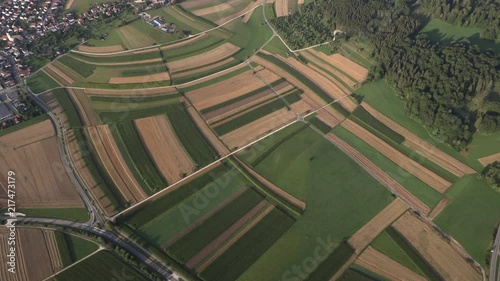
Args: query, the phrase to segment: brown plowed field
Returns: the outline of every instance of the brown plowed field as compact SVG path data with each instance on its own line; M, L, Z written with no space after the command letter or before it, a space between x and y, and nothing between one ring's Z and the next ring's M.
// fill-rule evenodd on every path
M147 197L146 193L142 189L140 185L134 177L128 167L120 152L108 126L106 125L102 125L100 126L87 128L90 138L103 165L113 182L118 188L125 199L133 205Z
M184 229L169 240L162 244L161 247L164 249L169 247L183 237L188 233L200 225L213 215L233 201L239 196L247 190L247 187L243 187L237 191L214 208L195 221L189 225Z
M385 208L366 224L353 235L352 235L348 241L349 244L354 248L357 253L360 253L366 247L386 228L409 208L407 204L398 197L390 204Z
M275 185L271 182L248 166L242 161L238 158L236 158L240 165L241 166L249 173L260 182L266 186L269 189L283 199L289 202L293 205L303 210L305 210L306 206L306 203L296 198L282 189Z
M167 180L169 184L176 182L183 178L183 174L187 175L193 173L194 164L177 138L171 126L169 121L165 115L160 115L156 116L138 119L134 121L139 134L145 146L153 160L156 166L162 174Z
M173 73L172 76L174 78L179 78L187 76L198 73L200 73L213 69L231 62L231 61L235 61L233 57L230 57L226 59L217 63L211 64L206 66L183 72L181 72Z
M66 90L71 97L77 107L81 117L85 126L95 126L100 123L96 114L91 105L88 97L84 90L75 89L67 88Z
M315 64L329 72L334 75L339 79L349 86L354 87L357 83L358 82L354 81L349 77L348 77L336 69L330 64L329 64L325 58L326 55L324 53L311 49L306 51L301 52L301 56L302 55L309 61Z
M437 217L440 213L449 203L449 199L445 197L443 197L440 201L434 208L428 216L428 218L432 220Z
M461 177L466 174L472 174L477 173L473 169L442 151L428 142L422 139L401 125L379 112L368 104L364 102L361 105L373 116L381 122L405 138L403 144L430 160L457 176Z
M275 6L276 16L279 17L288 16L289 14L288 4L288 0L276 0L275 2Z
M0 253L2 256L2 261L0 264L0 280L11 281L25 281L30 280L28 269L25 263L23 258L24 256L19 246L19 237L17 237L16 246L16 273L14 274L8 272L8 266L6 262L9 251L10 245L8 245L9 229L1 227L0 230ZM18 234L27 230L26 229L19 228L15 230Z
M444 193L452 184L441 177L405 155L371 133L356 123L349 119L347 119L341 123L342 126L373 147L396 164L421 180L433 188L440 193Z
M198 16L202 16L220 12L229 9L230 9L233 7L229 4L232 2L236 2L240 0L235 0L237 1L230 1L227 3L223 3L205 8L204 8L193 10L190 12Z
M500 161L500 153L495 153L497 154L489 155L489 156L478 159L480 163L484 166L488 166L487 165L496 161Z
M198 110L201 110L238 97L247 93L258 89L267 85L254 75L252 71L247 71L231 78L187 93L187 96ZM278 76L265 69L260 68L258 71L271 83L279 79Z
M392 178L367 158L338 137L330 133L331 134L327 134L327 139L329 140L348 155L371 175L390 190L392 192L409 204L414 208L424 214L429 214L430 208L408 191L400 184Z
M57 78L57 77L61 78L56 80L61 84L65 86L70 86L76 81L74 80L62 71L52 64L48 64L47 66L46 64L45 71L48 72L52 77Z
M83 91L89 95L108 96L132 97L139 97L144 96L164 94L176 94L178 90L174 87L168 86L166 87L162 87L143 89L134 89L120 90L98 89L87 88Z
M82 201L67 173L60 157L57 139L50 119L28 127L4 136L0 138L0 176L6 180L7 171L14 171L18 180L16 191L16 202L18 208L78 208L84 206Z
M158 58L145 60L136 61L124 62L107 62L99 63L87 61L86 60L79 57L71 56L71 58L88 64L104 66L115 66L126 65L143 64L155 62L160 62L164 60L162 58Z
M113 77L109 80L109 84L125 84L142 83L146 83L170 80L170 76L167 72L164 72L155 74L139 76L123 77Z
M175 72L204 66L215 63L223 59L228 57L237 52L240 48L230 43L225 43L213 49L203 53L183 59L169 62L167 60L167 66L170 72Z
M81 45L79 47L78 45L78 50L83 52L96 53L100 53L117 52L122 51L124 50L122 46L121 45L117 45L101 47L93 47Z
M190 115L194 121L196 125L207 139L217 151L220 156L223 156L229 154L229 150L216 135L208 125L199 114L193 106L188 106L187 111ZM183 104L190 104L186 101L184 101L184 97L180 99L185 103Z
M68 151L72 161L74 164L76 171L80 176L85 184L90 190L93 196L96 200L101 208L108 217L116 213L116 211L114 207L109 200L102 191L93 177L91 173L88 168L88 166L82 156L82 152L79 147L76 139L72 131L66 131L66 136L65 136L68 148Z
M270 205L253 220L248 224L240 231L235 235L225 244L217 250L214 254L195 269L196 272L201 272L218 258L229 248L241 238L245 234L258 223L268 214L274 209L274 205Z
M232 149L243 146L274 130L275 129L293 121L296 117L295 113L291 110L283 108L243 126L224 135L221 138L228 147ZM300 101L291 105L296 111L305 111L309 108L304 102Z
M181 41L171 44L163 46L160 47L160 50L165 51L166 51L182 47L192 44L193 44L208 36L207 33L203 33L203 34L191 37L191 38ZM166 52L167 56L168 58L168 52ZM187 2L182 2L183 4Z
M412 271L406 267L391 259L382 253L376 250L369 246L358 258L355 263L365 268L390 280L401 281L423 281L428 280L420 275Z
M198 265L212 253L221 245L229 239L240 229L246 224L262 210L269 205L268 201L262 200L253 208L244 215L237 221L233 224L217 237L202 249L195 255L189 260L186 262L186 266L190 269L192 269Z
M446 280L459 280L478 281L482 280L481 274L456 251L429 225L410 213L406 213L392 225L426 261Z
M323 59L335 67L346 73L346 74L354 79L359 82L366 80L368 74L368 70L362 66L350 60L339 54L335 54L328 56L322 53L318 52L318 54L322 60Z

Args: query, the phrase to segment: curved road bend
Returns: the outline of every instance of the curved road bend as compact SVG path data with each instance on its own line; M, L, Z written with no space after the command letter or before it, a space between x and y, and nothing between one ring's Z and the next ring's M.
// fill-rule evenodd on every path
M119 246L138 259L167 280L172 281L179 281L177 274L170 270L167 265L135 243L126 238L120 237L110 231L98 228L94 226L82 223L58 219L44 218L20 217L16 217L18 222L46 224L62 227L66 227L84 231L98 236ZM0 220L9 219L12 217L6 216L0 216Z

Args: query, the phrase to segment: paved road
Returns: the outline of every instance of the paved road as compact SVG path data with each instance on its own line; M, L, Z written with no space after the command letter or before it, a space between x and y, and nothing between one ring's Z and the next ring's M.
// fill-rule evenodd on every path
M497 231L496 237L494 243L494 247L492 255L490 261L490 266L489 281L496 281L500 280L500 266L497 273L497 262L500 252L500 227Z
M112 232L87 224L63 220L59 219L43 218L17 217L17 226L23 223L36 223L64 227L81 230L98 236L119 246L124 249L133 256L134 256L148 266L167 280L172 281L178 281L179 277L173 271L168 268L168 266L145 250L131 241L127 238L119 236ZM0 216L0 220L11 219L9 216Z

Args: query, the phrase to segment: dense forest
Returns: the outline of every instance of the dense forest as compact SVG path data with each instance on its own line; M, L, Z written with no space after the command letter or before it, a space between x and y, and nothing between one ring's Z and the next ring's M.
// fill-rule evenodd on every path
M485 29L481 34L482 38L495 40L496 39L500 39L500 17L499 13L500 9L500 1L496 0L424 0L422 3L422 7L427 13L432 15L433 17L442 19L450 23L461 26L479 26Z
M485 96L492 91L495 83L499 78L500 57L492 51L480 52L477 47L458 42L447 45L432 44L425 35L417 33L423 24L424 20L417 7L405 0L317 0L304 6L296 13L288 17L278 18L273 21L277 29L288 41L293 48L302 48L327 38L332 38L331 32L336 29L344 30L348 36L356 36L371 43L375 47L373 55L378 64L371 70L370 79L375 80L385 77L402 99L406 102L408 114L416 118L436 137L459 150L464 149L470 141L475 130L474 124L481 117L488 132L496 130L492 125L497 121L495 113L488 111L482 118L483 112L473 101L475 96ZM321 22L322 27L316 33L308 32L307 22Z

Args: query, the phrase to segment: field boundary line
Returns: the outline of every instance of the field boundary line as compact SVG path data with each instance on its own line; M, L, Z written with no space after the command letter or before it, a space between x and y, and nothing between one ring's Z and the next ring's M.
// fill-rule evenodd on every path
M107 249L103 248L97 248L99 249L95 251L83 258L79 260L64 268L50 276L44 279L43 280L43 281L47 281L52 280L52 278L56 276L62 272L65 271L70 268L89 258L97 253L101 251L107 251Z

